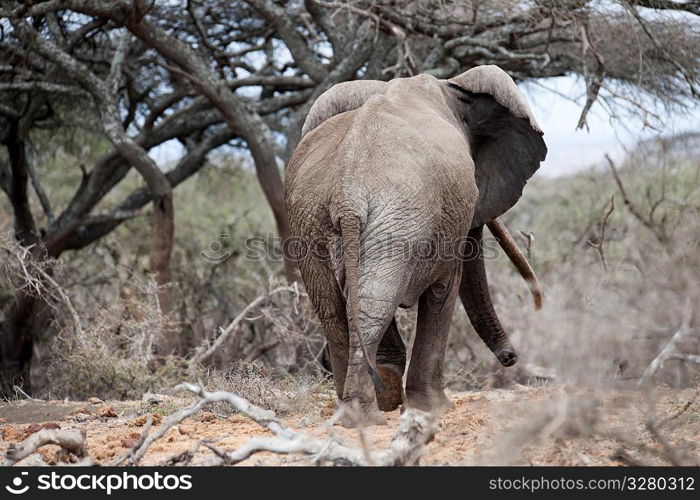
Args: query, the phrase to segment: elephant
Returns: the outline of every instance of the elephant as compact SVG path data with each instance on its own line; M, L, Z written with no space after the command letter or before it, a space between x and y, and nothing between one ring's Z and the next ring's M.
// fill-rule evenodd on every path
M496 65L477 66L447 81L425 74L387 81L360 80L335 84L315 101L304 123L302 137L287 166L285 181L285 202L291 228L291 251L325 334L339 403L355 407L355 417L342 420L345 426L384 424L384 413L402 406L438 413L451 406L444 392L443 370L449 327L458 295L475 330L504 366L512 366L518 358L494 310L486 278L483 250L483 228L486 224L529 285L538 309L543 296L533 270L499 218L517 202L528 179L536 172L547 153L542 131L513 79ZM410 307L418 303L415 338L403 388L407 352L394 319L397 309ZM445 241L452 252L433 251Z

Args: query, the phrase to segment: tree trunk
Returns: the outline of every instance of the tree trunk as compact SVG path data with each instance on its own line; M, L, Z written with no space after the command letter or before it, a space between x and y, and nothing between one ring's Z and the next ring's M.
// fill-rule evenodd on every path
M171 267L170 262L174 239L174 214L172 192L161 196L153 196L153 209L152 230L150 250L150 267L158 287L158 296L159 306L163 319L163 330L160 338L156 345L156 354L163 355L174 353L181 353L181 345L173 316L174 308Z
M145 181L152 198L153 211L149 263L150 269L158 286L158 296L159 306L163 319L163 329L156 343L156 354L165 355L178 352L180 345L173 316L173 304L170 262L174 240L174 209L172 191L170 183L165 175L141 147L132 140L126 137L122 130L116 130L116 124L111 128L105 123L106 132L115 147L125 159L133 165ZM103 113L108 116L109 111ZM114 113L110 116L119 116Z
M13 386L17 386L27 393L31 394L32 390L37 388L32 383L32 379L36 379L36 374L31 372L35 344L38 335L50 327L52 309L39 297L18 291L5 314L5 320L0 327L0 391L0 395L14 395Z
M30 370L36 335L42 325L45 326L45 318L46 302L39 296L28 293L23 289L19 289L5 312L5 320L0 327L2 335L0 342L0 393L8 396L13 394L13 386L17 385L27 392L31 391ZM8 195L13 209L15 238L23 246L32 247L32 251L28 254L30 259L42 259L46 252L38 232L29 202L27 186L29 170L25 136L22 125L22 120L13 120L10 124L7 136L4 143L7 148L10 167L10 174Z

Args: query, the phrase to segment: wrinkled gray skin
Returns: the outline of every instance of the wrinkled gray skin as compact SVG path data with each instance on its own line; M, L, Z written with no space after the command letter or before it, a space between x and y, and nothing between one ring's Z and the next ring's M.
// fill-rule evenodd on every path
M450 406L443 390L443 364L452 312L459 295L478 334L506 367L515 363L517 356L499 322L491 302L480 246L467 245L466 258L419 258L414 252L409 259L403 250L407 244L469 236L480 244L483 228L515 204L525 184L547 154L541 132L513 79L495 66L478 66L447 82L425 74L386 82L358 81L337 85L317 99L304 126L303 135L286 172L286 202L301 274L328 340L334 380L340 401L359 408L366 424L385 423L381 410L393 410L401 404L435 412ZM418 302L417 330L403 393L402 380L406 365L406 351L393 318L398 307L409 307ZM376 369L380 381L372 379L371 372ZM347 419L343 424L354 425L358 419Z

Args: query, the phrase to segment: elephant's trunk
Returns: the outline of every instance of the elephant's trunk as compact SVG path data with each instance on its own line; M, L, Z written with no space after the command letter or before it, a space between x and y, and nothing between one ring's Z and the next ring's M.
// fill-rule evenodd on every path
M535 310L541 309L543 300L543 294L536 275L527 259L520 250L500 218L496 218L487 224L488 228L527 283L534 301Z
M482 240L483 236L483 226L479 226L469 231L469 243L464 258L460 289L460 298L474 328L479 336L504 366L511 366L517 362L517 355L499 321L493 306L488 286L483 256Z

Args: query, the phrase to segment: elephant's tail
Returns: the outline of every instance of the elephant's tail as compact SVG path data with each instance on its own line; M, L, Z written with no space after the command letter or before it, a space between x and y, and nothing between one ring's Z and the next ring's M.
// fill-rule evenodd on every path
M527 259L523 254L503 223L500 218L496 218L487 224L488 228L527 283L530 289L534 302L535 310L541 309L543 301L543 293L536 275L532 267Z
M368 372L376 389L381 392L383 389L383 385L369 356L360 327L359 316L359 280L358 276L360 241L360 220L355 216L346 216L340 219L341 239L343 250L345 270L345 280L347 293L346 302L346 308L349 325L350 335L355 334L361 348L367 367Z

